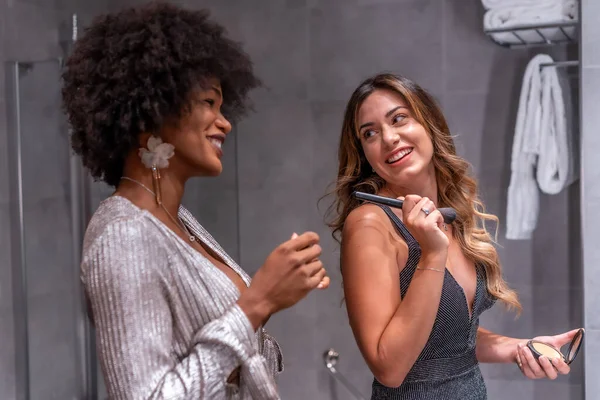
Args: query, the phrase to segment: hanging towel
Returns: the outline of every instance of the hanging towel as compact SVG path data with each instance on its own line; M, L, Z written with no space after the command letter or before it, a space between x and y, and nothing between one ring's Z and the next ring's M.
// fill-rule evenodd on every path
M557 194L572 182L574 176L572 147L568 132L563 92L556 67L540 68L540 64L553 62L551 57L541 53L532 59L526 69L521 90L511 157L511 176L508 190L507 211L507 227L506 238L514 240L530 239L537 223L539 211L539 191L549 194Z
M578 0L562 0L560 1L542 1L533 5L519 5L498 7L489 9L484 16L484 29L486 30L512 27L517 26L535 25L577 21L578 17ZM544 38L553 41L565 40L565 34L572 38L576 38L577 34L574 27L564 27L562 32L560 28L547 28L539 29L540 34L534 30L523 30L516 32L526 43L539 43L544 41ZM493 33L492 37L499 42L511 44L521 44L521 40L510 32L502 32L498 33ZM519 1L513 0L514 4Z
M548 67L541 70L542 89L541 96L541 124L536 136L536 147L538 156L536 172L537 183L542 192L548 194L557 194L565 188L570 177L570 154L570 147L568 138L567 123L563 92L557 68L553 67Z

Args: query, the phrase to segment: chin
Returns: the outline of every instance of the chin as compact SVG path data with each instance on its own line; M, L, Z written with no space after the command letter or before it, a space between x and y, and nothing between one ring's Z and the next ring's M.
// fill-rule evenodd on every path
M219 171L214 171L214 172L211 176L215 177L220 176L223 170L221 169L217 170Z
M390 182L402 186L406 186L411 184L415 179L419 179L419 177L423 176L424 168L419 168L415 166L410 167L405 169L394 171L390 173Z
M218 168L214 168L206 171L206 172L205 176L214 177L220 176L224 168L220 167Z
M202 177L215 177L219 176L222 172L223 171L223 167L220 161L217 165L216 163L213 165L208 165L204 164L198 167L196 175Z
M423 175L424 169L422 168L409 168L401 172L401 176L406 178L413 179Z

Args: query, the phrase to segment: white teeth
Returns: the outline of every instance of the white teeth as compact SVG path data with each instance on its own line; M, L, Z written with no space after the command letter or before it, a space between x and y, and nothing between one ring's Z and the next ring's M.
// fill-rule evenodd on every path
M411 153L413 149L411 148L407 148L409 149L405 149L395 154L387 160L387 163L392 163L397 161L401 159L405 156Z
M218 139L213 138L209 138L209 140L213 145L219 149L222 149L222 141Z

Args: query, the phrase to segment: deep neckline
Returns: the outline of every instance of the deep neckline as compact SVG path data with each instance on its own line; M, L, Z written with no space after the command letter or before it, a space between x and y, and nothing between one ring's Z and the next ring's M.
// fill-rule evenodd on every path
M162 230L166 231L168 235L185 248L188 253L195 259L204 260L209 263L214 271L230 282L239 297L242 292L231 278L208 258L189 243L184 240L158 218L148 210L140 207L124 196L118 195L112 195L102 202L106 202L112 199L125 203L153 221ZM211 243L208 232L202 227L198 221L191 221L191 217L195 219L187 209L181 204L178 210L178 215L186 226L200 242L209 248L222 259L223 263L237 274L247 287L249 287L249 278L245 276L240 267L221 249L215 244Z
M476 282L475 291L472 304L469 303L465 290L456 279L452 273L446 268L444 270L444 279L448 278L455 286L463 300L464 310L466 313L467 322L471 325L474 321L478 305L478 297L480 297L481 285L483 281L481 276L480 269L481 268L476 262L474 266L476 274ZM421 254L420 246L417 241L399 217L392 211L390 207L381 204L380 206L392 221L396 228L407 243L409 250L409 259L412 251L412 256L417 258L417 263L415 263L414 268L408 270L405 268L400 271L400 275L407 274L414 274L417 266L418 260L420 260Z
M474 295L472 304L469 306L468 299L466 293L464 289L456 279L452 273L446 268L445 271L461 293L466 307L467 313L468 321L471 325L474 316L478 305L478 300L482 279L480 278L479 267L476 263L474 266L476 274L476 283Z

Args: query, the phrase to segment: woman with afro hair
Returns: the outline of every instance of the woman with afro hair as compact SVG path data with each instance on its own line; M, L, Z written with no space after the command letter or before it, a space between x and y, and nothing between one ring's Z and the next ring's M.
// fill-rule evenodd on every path
M98 17L75 45L63 75L63 103L72 131L71 145L93 177L115 187L115 193L102 202L88 225L84 241L81 276L97 338L99 356L110 399L279 399L274 377L284 369L278 343L262 328L272 314L294 305L315 288L325 289L330 283L320 259L319 237L313 232L296 235L274 249L252 280L180 203L189 177L220 175L222 145L231 129L231 121L242 116L247 109L248 91L261 85L253 72L252 63L239 44L226 37L224 28L209 19L207 11L189 11L169 4L157 3Z

